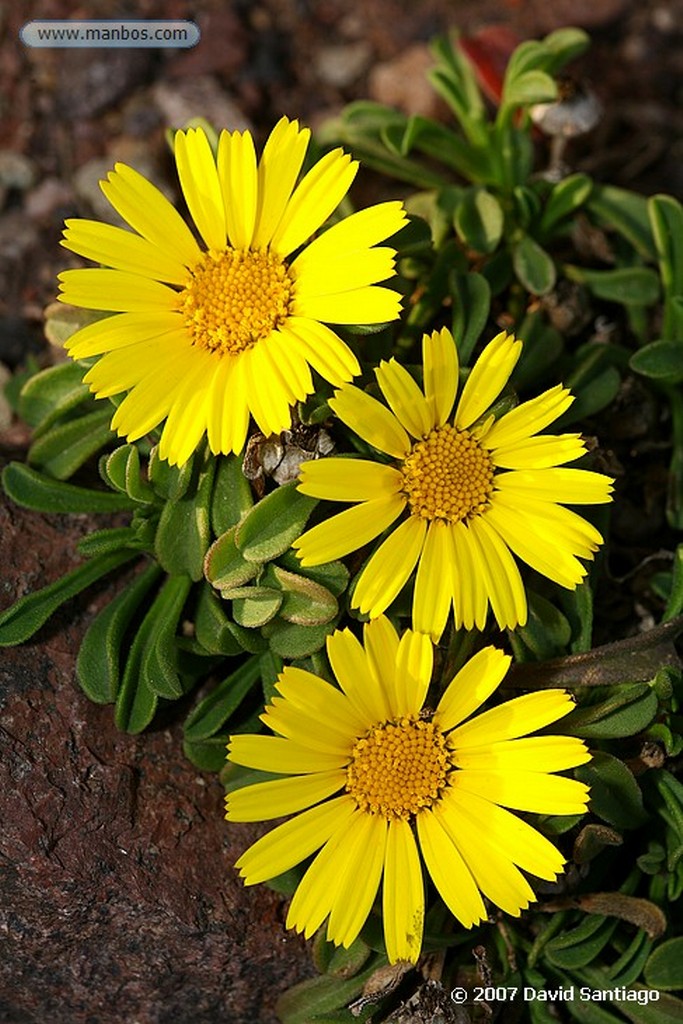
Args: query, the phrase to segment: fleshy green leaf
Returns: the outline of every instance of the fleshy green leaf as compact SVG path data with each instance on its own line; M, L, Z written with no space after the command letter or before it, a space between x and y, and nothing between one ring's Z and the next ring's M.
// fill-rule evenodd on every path
M62 416L91 399L88 387L82 383L83 368L70 360L41 371L30 377L21 389L18 406L18 412L22 419L35 429L34 438L46 430Z
M211 505L211 522L214 533L219 536L238 523L254 504L250 485L242 470L242 458L231 454L217 457L217 463Z
M38 591L24 596L0 614L0 646L10 646L22 643L31 637L61 605L81 592L97 580L106 575L136 556L138 552L127 550L119 550L99 556L90 560L59 579Z
M170 576L165 582L154 603L155 615L148 634L140 665L141 681L145 681L151 692L160 697L176 699L182 696L183 690L177 663L178 653L175 636L179 620L193 582L187 576Z
M232 600L232 608L235 621L241 626L251 629L258 628L271 621L277 613L283 601L283 596L280 591L264 586L245 586L225 593L226 597Z
M2 477L3 488L8 496L18 504L31 510L50 513L110 513L132 510L136 504L127 496L94 490L55 480L21 463L10 463L3 472Z
M83 557L88 558L120 550L127 549L134 551L144 551L144 546L140 540L136 530L129 526L123 527L109 528L91 532L81 539L77 544L77 550Z
M508 75L505 83L501 103L501 109L516 106L527 106L535 104L554 102L558 96L558 86L554 79L543 71L537 69L527 71L515 76L510 80Z
M211 458L202 473L196 491L190 490L179 497L168 499L161 513L155 539L155 552L162 567L170 574L187 574L194 582L202 578L204 559L210 542L210 517L209 508L212 490L215 462Z
M317 501L299 492L295 481L276 489L265 497L247 513L237 527L235 537L237 547L248 561L261 563L272 560L289 549L292 542L301 535L308 518Z
M267 638L271 651L289 660L308 657L323 648L326 637L335 629L335 620L324 625L302 626L284 622L279 618L263 627L263 635Z
M482 187L476 187L465 190L455 212L454 224L457 235L465 246L479 253L489 254L496 249L502 236L504 221L504 214L499 202L488 190Z
M565 264L564 271L569 279L583 284L598 298L628 306L647 306L655 304L660 299L660 284L658 274L648 267L625 267L608 270L597 270Z
M645 966L644 974L645 980L651 988L666 991L679 990L683 989L683 937L676 937L664 942L655 948Z
M642 195L609 185L595 185L587 204L588 208L608 230L616 230L634 247L640 256L649 261L655 262L657 254L648 213L647 199Z
M677 384L683 381L683 341L678 342L665 340L658 340L646 345L633 354L629 362L630 368L646 377L669 384Z
M609 698L598 704L577 708L564 718L561 732L584 738L616 738L634 735L646 729L657 712L658 702L656 694L647 683L637 683L633 685L616 688Z
M578 173L569 176L554 185L552 190L546 201L540 224L540 232L545 236L552 234L560 222L573 214L587 202L593 189L593 181L585 174Z
M592 964L610 940L618 922L597 914L588 914L578 926L550 940L545 947L545 956L554 966L566 969L576 969Z
M262 567L258 562L246 560L235 543L236 526L232 526L212 544L206 555L204 565L204 573L208 581L217 589L223 591L242 586L258 575Z
M459 273L454 271L449 277L449 290L453 300L452 309L452 332L457 345L460 362L466 365L487 323L491 305L491 288L486 278L481 274L475 272Z
M222 729L247 696L256 686L260 679L261 673L259 656L253 656L219 683L211 693L197 704L185 721L184 734L186 739L193 742L207 740ZM225 758L225 751L223 747L223 761Z
M551 291L555 284L556 278L556 270L554 262L547 252L530 236L526 235L512 247L512 258L514 270L518 278L527 290L536 295L543 295Z
M219 599L207 583L201 586L200 596L194 618L196 640L209 654L236 655L247 649L241 641L242 629L228 619Z
M321 625L330 621L337 614L338 608L337 601L334 596L327 588L300 574L287 571L275 565L269 567L276 584L283 590L283 600L279 612L280 616L289 622L304 626Z
M97 616L88 629L81 644L76 665L76 672L81 687L87 696L96 703L110 703L116 700L120 681L120 661L125 634L132 619L151 588L161 577L161 569L153 562L122 590Z
M646 820L641 791L632 773L623 762L600 750L594 754L591 762L575 769L575 777L591 787L589 807L591 811L616 828L636 828Z
M84 416L54 425L33 442L28 453L28 461L39 467L50 476L60 480L67 479L93 455L117 436L110 428L111 408L98 409Z

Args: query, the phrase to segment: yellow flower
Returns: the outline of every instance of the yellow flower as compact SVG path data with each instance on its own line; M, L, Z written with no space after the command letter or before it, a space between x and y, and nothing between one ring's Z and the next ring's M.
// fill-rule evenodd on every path
M582 814L589 796L586 785L554 774L590 760L584 742L572 737L527 735L563 717L574 705L566 691L550 690L525 695L471 717L502 681L511 659L490 645L479 652L456 674L433 712L423 707L432 671L433 648L427 635L407 631L400 639L384 615L364 626L364 647L348 630L335 632L327 641L328 656L341 690L302 669L287 666L280 676L275 697L261 718L276 736L238 735L231 738L228 758L241 765L291 777L249 785L226 797L228 820L255 821L297 814L259 839L236 863L248 886L276 876L319 851L305 872L290 905L286 924L310 937L328 917L327 940L348 947L360 932L382 881L382 914L388 959L416 961L421 950L424 914L423 862L446 906L467 929L488 917L481 894L510 915L518 916L536 896L521 870L550 881L563 871L564 858L542 834L505 808L549 814Z
M448 329L423 338L424 394L405 368L392 359L375 369L379 386L390 408L352 385L342 386L330 404L336 415L372 446L396 460L395 466L358 459L331 458L303 464L299 491L317 498L360 503L309 529L294 545L304 566L316 565L344 556L392 528L364 568L353 594L353 605L372 618L386 610L417 566L413 603L413 629L441 638L452 603L456 627L484 629L489 603L501 629L526 623L527 597L513 553L544 576L572 590L588 572L578 558L591 559L603 539L596 528L564 505L609 502L613 481L598 473L562 466L587 452L579 434L538 434L564 412L575 399L561 384L497 418L487 411L499 397L521 353L521 343L503 332L486 346L471 371L453 413L458 385L458 351Z
M164 195L135 170L119 163L100 186L108 200L134 232L89 220L67 220L63 245L105 267L64 271L60 276L63 301L86 308L116 313L76 332L66 345L72 358L101 357L83 378L99 398L128 392L113 416L112 427L130 440L140 438L166 418L159 453L173 464L183 464L193 452L206 430L213 453L240 452L246 438L250 412L264 435L278 432L290 426L290 406L313 392L311 367L336 386L360 372L355 355L326 324L377 324L399 316L399 295L375 284L393 275L395 250L376 245L402 228L406 220L400 202L383 203L349 216L304 246L342 201L359 166L339 149L326 154L296 185L311 133L283 117L273 130L258 163L250 132L222 132L215 159L204 131L195 128L175 135L175 160L184 197L203 246Z

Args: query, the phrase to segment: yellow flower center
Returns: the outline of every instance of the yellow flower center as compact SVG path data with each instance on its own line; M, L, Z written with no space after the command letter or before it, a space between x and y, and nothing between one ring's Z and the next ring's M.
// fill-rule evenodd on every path
M278 255L267 249L228 249L220 252L212 251L204 253L192 270L187 284L179 295L179 305L194 345L223 354L238 354L268 336L271 331L282 325L290 314L293 295L293 280L286 265Z
M493 490L494 469L490 455L467 430L459 430L447 424L433 429L427 438L414 444L410 453L403 462L404 490L407 495L412 514L431 520L444 520L453 523L469 519L485 511Z
M444 735L436 727L433 722L409 717L376 726L355 744L347 771L346 789L354 798L360 810L381 815L388 819L408 818L437 801L447 781L447 775L451 765Z

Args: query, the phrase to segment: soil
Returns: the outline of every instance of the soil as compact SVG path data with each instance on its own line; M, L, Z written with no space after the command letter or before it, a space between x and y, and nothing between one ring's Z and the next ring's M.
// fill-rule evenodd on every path
M572 23L589 29L595 44L580 65L605 107L602 123L572 155L577 169L626 188L682 194L683 2L619 0L479 0L377 0L357 6L338 0L165 0L68 4L63 0L34 1L0 7L0 362L14 370L32 356L43 366L59 357L42 338L42 310L54 297L56 272L76 262L58 246L62 223L67 216L102 216L97 181L117 159L131 163L175 196L164 132L200 112L220 127L251 127L260 142L283 113L316 126L355 98L375 98L415 112L440 113L421 81L431 37L455 27L468 34L492 23L509 26L523 39ZM282 900L263 886L244 890L231 865L259 830L224 825L219 782L193 768L182 756L178 723L170 722L135 738L116 732L110 708L92 705L78 690L73 668L80 638L103 598L96 590L64 607L29 645L0 652L0 821L0 1024L219 1024L272 1024L277 994L313 972L304 942L284 930ZM94 523L84 516L43 516L23 511L5 501L0 510L1 607L77 565L75 543ZM194 50L29 50L18 41L20 26L34 18L189 18L199 25L203 38ZM0 464L25 453L29 432L0 407ZM366 174L359 189L374 187Z

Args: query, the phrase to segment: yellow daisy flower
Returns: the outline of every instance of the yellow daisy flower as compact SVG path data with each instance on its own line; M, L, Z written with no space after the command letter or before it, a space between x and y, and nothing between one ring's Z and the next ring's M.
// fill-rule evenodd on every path
M424 394L404 367L392 359L376 368L377 381L389 408L356 386L344 385L329 403L336 415L369 444L397 460L394 466L359 459L329 458L302 465L299 490L320 499L361 503L311 528L294 543L303 565L311 566L342 557L392 528L362 571L353 596L353 605L372 618L386 610L417 566L413 603L413 628L440 639L452 604L456 627L484 629L489 603L501 629L526 623L527 597L513 554L556 583L573 590L588 572L578 558L591 559L603 539L596 528L564 505L609 502L613 481L598 473L562 466L584 455L587 449L579 434L538 434L570 406L574 398L561 384L497 418L488 411L505 386L522 350L521 342L502 332L486 346L470 372L456 406L459 374L457 350L451 333L445 329L423 337Z
M586 762L590 757L583 740L560 736L527 736L564 716L575 705L565 690L549 690L528 694L471 717L502 681L511 659L490 645L476 654L455 676L433 711L423 707L432 671L433 648L427 635L408 631L400 638L384 615L364 626L364 646L347 630L335 632L327 641L328 656L341 690L300 668L285 667L276 686L280 696L274 698L261 719L276 735L238 735L231 738L228 758L239 764L289 777L240 788L226 798L228 821L255 821L297 815L259 839L236 862L247 886L275 877L318 851L299 884L289 908L286 924L310 937L328 917L327 940L348 947L358 935L370 911L382 880L382 912L386 949L390 961L416 961L421 950L425 904L422 861L447 907L467 929L488 917L482 895L507 913L517 917L536 897L522 870L551 881L563 871L564 859L550 841L506 808L549 814L582 814L588 799L588 788L580 782L552 774Z
M400 202L383 203L351 215L304 246L342 201L355 176L358 165L339 149L326 154L296 185L311 133L283 117L273 130L258 162L250 132L221 132L216 158L201 128L175 134L175 158L182 191L201 243L162 193L131 167L119 163L101 185L104 195L134 232L89 220L67 220L63 246L105 266L63 271L61 300L76 306L115 313L76 332L66 345L72 358L101 357L83 378L99 398L128 392L113 416L112 427L131 441L141 437L165 419L159 454L173 464L183 464L192 453L206 430L213 453L239 452L245 443L250 413L265 436L290 426L290 406L313 392L311 367L336 386L360 372L355 355L326 324L378 324L399 317L399 294L375 284L393 276L395 250L376 246L404 226L405 216Z

